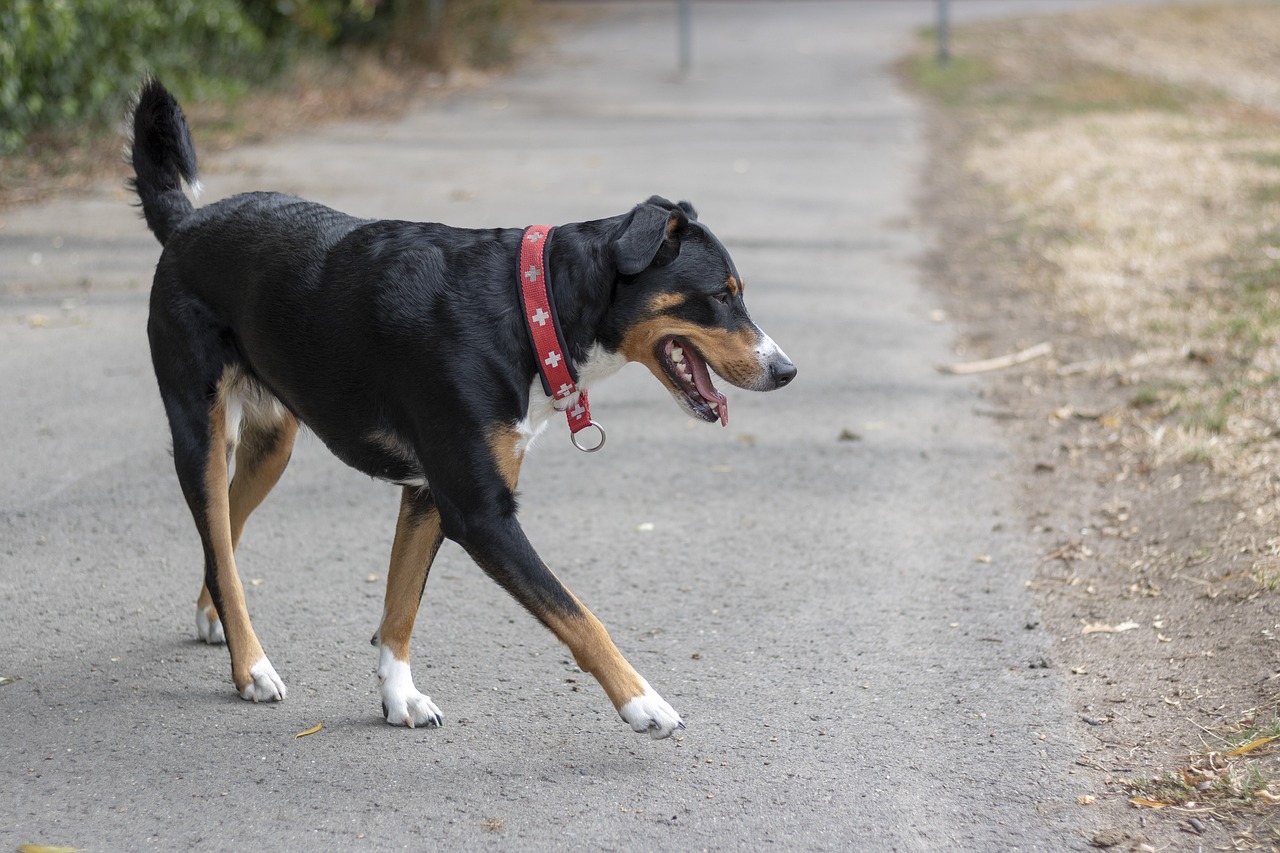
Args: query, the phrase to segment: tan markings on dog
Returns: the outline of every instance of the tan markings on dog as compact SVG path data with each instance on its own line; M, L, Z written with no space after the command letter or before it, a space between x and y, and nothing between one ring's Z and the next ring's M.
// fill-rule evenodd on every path
M542 615L548 626L571 651L580 669L593 675L602 686L615 708L620 710L628 701L644 694L644 681L619 651L601 622L575 598L582 615L567 616L549 612Z
M512 426L502 426L491 431L488 437L488 442L496 464L505 482L510 490L515 490L523 458L520 433Z
M740 291L740 285L736 277L730 275L726 281L726 286L731 295L735 297L739 295Z
M687 294L681 293L668 292L656 295L650 302L649 308L652 314L661 314L670 312L675 310L682 306L687 300Z
M236 469L229 488L229 507L233 548L237 548L246 522L250 514L258 507L278 481L289 461L299 427L297 419L287 412L275 425L246 420L236 452Z
M222 420L226 423L226 444L236 451L236 471L229 488L229 513L233 553L237 548L247 519L278 481L289 460L299 427L296 418L259 384L249 379L236 367L229 367L218 385L218 398L226 412L234 408L238 414ZM219 618L208 588L203 585L196 606L212 622Z
M202 585L201 591L198 597L197 606L198 611L204 613L207 619L211 622L218 620L218 615L213 603L212 596L206 585Z
M718 328L708 328L667 317L654 317L637 323L624 337L619 350L629 360L644 364L665 384L671 384L660 364L657 350L659 342L674 336L686 341L698 350L717 374L736 386L751 386L760 381L763 369L755 350L759 339L750 327L734 332Z
M265 655L250 622L242 587L234 559L230 519L227 456L224 450L228 441L225 403L221 390L209 414L210 436L209 451L204 480L206 500L204 511L217 584L222 600L221 617L232 660L232 677L238 692L242 692L253 680L250 670Z
M377 429L370 432L367 437L371 442L402 460L416 466L421 463L414 448L395 431L388 429Z
M415 510L414 497L417 487L405 486L402 492L400 509L392 549L379 638L382 645L390 649L397 660L408 662L410 639L427 576L443 539L439 513L434 506L425 511Z

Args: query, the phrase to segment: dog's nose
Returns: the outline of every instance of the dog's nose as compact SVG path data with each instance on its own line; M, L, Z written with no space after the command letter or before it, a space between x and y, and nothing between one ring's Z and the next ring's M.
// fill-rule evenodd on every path
M796 366L788 359L784 356L781 356L770 364L769 368L773 383L773 388L779 388L785 386L794 378L797 372Z

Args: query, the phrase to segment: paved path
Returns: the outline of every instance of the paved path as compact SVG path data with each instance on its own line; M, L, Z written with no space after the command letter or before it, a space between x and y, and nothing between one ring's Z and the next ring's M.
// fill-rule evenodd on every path
M432 575L414 649L415 675L447 715L443 730L395 730L381 722L369 639L378 617L398 492L344 469L313 439L301 441L289 473L247 530L240 561L259 635L292 692L282 705L250 706L233 696L225 652L193 641L193 603L200 584L198 543L175 481L144 339L146 284L159 250L118 189L0 214L0 668L18 681L0 687L0 849L36 842L100 850L691 849L1085 850L1071 767L1076 750L1057 672L1036 668L1045 648L1024 583L1035 562L1020 540L1009 456L991 425L973 414L976 385L934 373L955 331L928 319L935 303L918 280L923 237L909 226L920 158L919 111L886 69L933 12L929 2L698 4L694 73L676 77L673 6L616 4L547 30L547 46L510 80L419 106L398 122L345 124L208 159L206 199L262 186L295 191L360 214L509 226L614 215L653 193L692 200L735 255L756 318L801 368L794 386L770 396L734 392L730 429L691 425L642 368L630 368L592 397L611 433L606 453L580 455L552 428L524 467L524 521L541 554L606 623L629 658L686 717L686 737L657 743L627 731L590 677L456 548L447 545ZM974 3L966 14L1013 6Z

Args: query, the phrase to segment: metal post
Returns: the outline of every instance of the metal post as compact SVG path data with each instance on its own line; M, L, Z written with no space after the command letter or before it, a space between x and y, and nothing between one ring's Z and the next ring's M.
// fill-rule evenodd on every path
M692 60L692 25L691 0L678 0L678 32L679 54L679 69L682 74L687 74L691 68Z
M940 65L945 65L949 63L950 57L949 33L950 27L949 0L937 0L937 31L938 45L937 60Z

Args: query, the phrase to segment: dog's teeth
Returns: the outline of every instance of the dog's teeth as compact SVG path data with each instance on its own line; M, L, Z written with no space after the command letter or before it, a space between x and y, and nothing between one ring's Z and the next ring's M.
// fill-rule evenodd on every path
M708 406L713 410L718 410L720 404L716 401L707 401Z
M683 350L678 346L674 346L671 351L670 356L673 362L680 363L684 361Z

